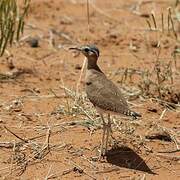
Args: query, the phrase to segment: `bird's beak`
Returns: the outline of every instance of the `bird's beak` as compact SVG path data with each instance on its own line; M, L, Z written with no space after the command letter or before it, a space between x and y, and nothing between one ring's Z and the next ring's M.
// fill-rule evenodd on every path
M82 51L82 49L77 47L72 47L70 48L69 49L69 50L73 50Z

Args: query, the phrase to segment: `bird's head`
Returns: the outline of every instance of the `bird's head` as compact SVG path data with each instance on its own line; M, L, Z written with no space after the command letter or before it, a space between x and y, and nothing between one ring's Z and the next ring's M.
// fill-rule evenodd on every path
M99 49L94 45L83 45L85 46L77 47L70 48L71 50L75 50L79 51L87 57L87 59L98 59L99 55Z

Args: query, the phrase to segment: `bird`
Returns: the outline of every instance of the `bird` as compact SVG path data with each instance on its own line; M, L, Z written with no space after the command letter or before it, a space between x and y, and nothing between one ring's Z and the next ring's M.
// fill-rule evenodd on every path
M131 110L128 105L126 100L118 87L110 80L107 77L97 64L98 59L100 55L100 51L99 50L95 45L89 44L90 45L85 45L77 47L72 47L68 49L73 50L75 50L80 52L86 57L87 61L86 73L85 78L85 89L87 96L89 100L94 106L99 114L102 120L103 126L103 131L99 156L99 159L105 156L107 152L108 146L108 141L109 137L112 132L111 127L111 115L123 115L133 117L131 118L136 119L141 116L140 114L136 112ZM107 121L105 121L104 115L106 114L107 116Z

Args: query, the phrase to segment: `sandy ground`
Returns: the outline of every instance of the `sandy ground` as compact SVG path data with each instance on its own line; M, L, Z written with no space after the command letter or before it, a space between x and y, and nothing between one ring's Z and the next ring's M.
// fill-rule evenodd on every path
M19 43L14 44L12 48L8 48L9 53L0 58L0 96L0 179L108 179L112 180L119 179L163 179L180 179L180 156L179 147L180 117L178 101L180 71L180 63L177 55L176 67L172 54L179 45L171 28L168 34L167 27L168 6L174 7L175 1L167 0L138 1L128 0L124 1L110 0L93 0L89 7L90 22L88 27L86 0L34 0L32 2L24 33ZM100 50L99 65L109 78L119 86L128 99L130 107L143 115L138 121L131 121L118 116L113 118L113 135L115 139L109 145L109 150L107 156L99 162L95 158L98 154L102 133L100 117L85 96L83 78L79 87L79 99L75 94L77 84L84 57L68 50L69 47L89 43L96 44ZM145 91L147 81L142 78L145 71L151 73L153 81L157 83L155 63L170 64L170 70L165 66L161 73L167 75L163 87L171 87L172 92L161 97L164 101L160 101L157 91L150 83L150 90ZM154 28L151 12L155 13L157 31L150 31L147 20L151 23L152 28ZM30 46L31 38L37 39L39 44L35 49ZM178 37L180 31L178 23L173 18L175 29ZM164 13L164 31L162 33L161 14ZM165 101L173 103L167 107ZM157 47L160 42L161 48Z

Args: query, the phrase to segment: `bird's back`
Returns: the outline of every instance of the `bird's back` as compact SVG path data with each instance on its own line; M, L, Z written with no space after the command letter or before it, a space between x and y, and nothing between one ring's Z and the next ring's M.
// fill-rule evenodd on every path
M94 106L102 109L106 111L111 111L117 113L124 114L128 115L129 111L128 105L126 101L118 87L111 81L101 72L97 71L93 69L89 69L91 70L87 70L86 75L86 90L87 96Z

